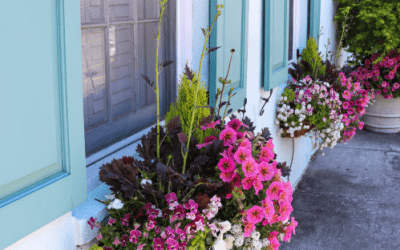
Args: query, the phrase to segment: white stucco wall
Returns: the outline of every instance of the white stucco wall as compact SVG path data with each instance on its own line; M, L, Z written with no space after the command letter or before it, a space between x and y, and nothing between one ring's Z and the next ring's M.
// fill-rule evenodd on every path
M294 139L281 138L277 136L278 125L274 124L276 112L276 103L282 92L285 82L275 89L269 102L265 107L263 116L258 116L264 101L256 97L268 97L270 93L263 90L260 85L261 59L261 47L262 39L261 34L262 0L250 0L249 7L249 29L248 36L247 92L248 102L246 106L247 114L256 126L256 132L260 132L262 128L268 127L274 140L275 148L280 163L286 161L289 166L292 156L292 147L294 141L294 155L291 175L289 180L295 188L308 164L313 152L310 139L306 137ZM177 51L178 55L177 62L177 71L178 75L182 74L184 65L188 59L190 66L197 70L204 38L200 28L208 26L209 9L207 0L177 0L177 19L179 23L177 27ZM79 226L75 217L70 212L48 224L5 249L6 250L29 250L33 249L50 250L86 249L76 247L77 242L84 240L88 243L96 235L84 221ZM337 47L334 33L336 28L332 21L334 13L332 0L321 0L321 16L320 25L324 26L319 46L323 56L325 52L325 46L328 37L332 44L330 50L334 51ZM293 31L298 32L294 44L300 48L304 48L306 44L307 24L303 19ZM204 59L202 72L203 78L208 84L208 75L209 69L208 58ZM91 214L86 214L87 218L93 217L104 212L104 207L100 210L92 210L98 212ZM306 8L305 0L298 0L294 3L301 8ZM80 231L86 237L82 238L77 234ZM299 15L300 11L294 15ZM120 150L120 154L125 153Z

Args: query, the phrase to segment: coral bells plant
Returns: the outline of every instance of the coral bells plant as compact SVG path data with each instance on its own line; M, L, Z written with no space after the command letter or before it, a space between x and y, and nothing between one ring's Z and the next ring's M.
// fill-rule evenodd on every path
M287 223L293 209L291 205L292 198L292 188L290 182L283 182L282 173L273 150L274 146L272 138L268 137L268 129L264 130L256 136L247 133L245 126L240 120L233 118L220 133L220 139L224 140L225 149L218 164L218 171L223 182L232 184L233 190L225 196L220 211L215 218L219 220L229 220L235 224L230 231L234 239L235 249L279 249L279 240L289 241L292 234L297 224L292 216L292 223Z
M365 59L364 66L357 68L357 72L354 72L353 76L355 80L359 81L362 86L371 93L376 91L376 95L382 95L383 98L388 99L396 98L400 97L400 53L395 49L389 52L382 60L378 62L378 57L382 54L372 54L369 58Z

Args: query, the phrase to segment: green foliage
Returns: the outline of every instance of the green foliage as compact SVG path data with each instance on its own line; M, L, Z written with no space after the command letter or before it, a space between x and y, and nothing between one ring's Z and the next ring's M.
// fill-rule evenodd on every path
M180 115L182 130L187 136L189 133L191 117L193 110L194 98L197 86L196 85L197 75L195 72L194 75L193 81L189 80L186 75L181 76L181 81L178 87L178 96L175 103L171 103L169 112L165 115L165 122L167 126L169 123L175 116ZM208 106L207 90L204 86L204 81L203 83L198 91L197 102L197 106ZM210 110L207 108L198 108L195 113L194 122L195 120L197 126L202 117L210 116ZM201 143L203 142L205 137L211 135L211 131L209 130L204 131L200 129L196 128L194 134L197 140Z
M103 250L103 247L100 247L96 244L92 245L89 249L90 250Z
M203 232L201 231L197 232L196 237L192 239L190 243L189 242L187 250L206 250L205 240L207 237L207 236L210 231L209 229L205 228L205 231Z
M378 60L379 61L385 56L388 51L394 48L400 48L400 4L398 1L384 0L336 0L339 4L337 14L334 19L340 27L345 21L348 12L348 19L346 23L346 32L343 41L343 47L349 46L346 51L353 53L353 60L349 60L349 65L357 65L362 62L365 57L376 51L380 53L384 52ZM338 37L342 36L341 32L338 32Z
M321 75L325 75L325 65L323 65L321 58L318 53L318 47L314 38L308 38L306 48L302 51L301 58L305 61L311 64L312 71L310 71L305 67L302 64L302 69L304 73L304 75L308 75L314 77L315 73L317 76Z
M296 96L294 91L293 90L289 88L285 88L284 93L281 95L284 97L286 96L288 100L289 101L291 102L295 100Z

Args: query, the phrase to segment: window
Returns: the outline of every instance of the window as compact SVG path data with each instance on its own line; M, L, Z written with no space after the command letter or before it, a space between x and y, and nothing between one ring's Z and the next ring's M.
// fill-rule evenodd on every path
M309 5L308 1L298 0L289 0L289 42L288 55L289 67L291 62L297 62L297 55L300 55L303 49L306 47L307 37L309 33L309 10L308 12Z
M146 75L155 82L156 39L154 35L158 33L158 27L160 10L159 1L153 0L81 0L81 25L83 96L85 139L86 157L149 126L156 122L156 96L153 90L144 80L140 74ZM175 1L171 0L166 4L166 11L163 16L160 38L159 63L166 60L175 60ZM166 113L171 101L175 99L176 87L175 65L173 64L162 71L159 78L161 115Z

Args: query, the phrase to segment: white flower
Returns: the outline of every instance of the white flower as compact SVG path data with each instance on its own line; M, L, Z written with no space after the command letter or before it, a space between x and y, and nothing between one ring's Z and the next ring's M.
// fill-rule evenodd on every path
M250 235L251 238L255 240L258 240L259 239L261 234L257 231L255 229Z
M279 100L282 101L284 100L282 95Z
M242 229L241 225L237 224L236 224L232 226L231 231L234 235L240 234L242 233Z
M114 200L115 198L115 194L111 194L113 195L105 195L106 199L110 200Z
M286 123L283 125L286 127L288 127L288 124Z
M236 247L240 247L241 246L244 244L244 239L243 235L239 235L241 236L236 237L235 242L234 242Z
M120 201L122 200L116 199L114 201L109 204L107 208L110 209L120 209L122 208L124 204Z
M295 122L293 120L291 123L292 126L295 126Z
M261 250L262 248L262 243L258 240L253 240L251 243L252 248L251 249L257 250Z
M148 183L150 185L152 185L152 181L148 179L142 179L141 184L142 187Z
M262 241L262 247L268 247L266 246L270 245L270 240L269 242L268 238L264 238Z
M277 118L275 121L275 124L279 125L279 120Z
M277 238L281 241L283 241L284 234L282 233L280 234L279 234Z
M285 102L287 99L286 95L283 99Z

